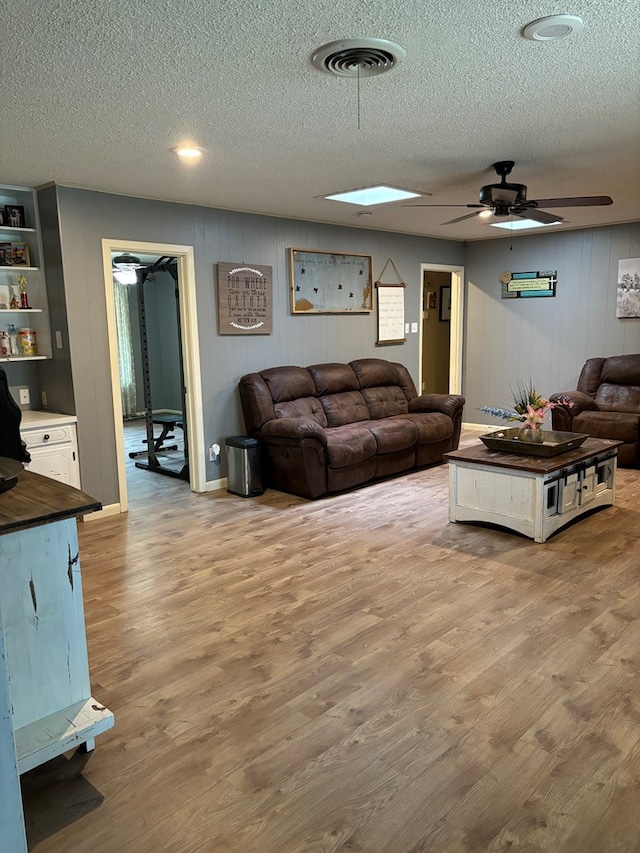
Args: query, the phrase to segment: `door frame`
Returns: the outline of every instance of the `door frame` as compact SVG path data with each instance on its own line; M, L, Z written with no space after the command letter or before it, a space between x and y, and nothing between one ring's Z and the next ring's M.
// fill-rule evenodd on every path
M192 246L103 238L102 247L109 354L116 448L119 501L120 513L128 510L128 498L124 441L124 433L117 340L117 327L111 258L113 252L125 252L177 257L178 283L185 393L187 439L189 448L189 459L190 489L195 492L206 492L206 483L202 394L196 302L196 292L194 250Z
M422 263L420 269L420 315L421 321L419 325L419 368L418 372L419 386L422 390L423 328L422 320L425 292L424 273L429 271L446 272L451 273L451 308L450 331L449 364L449 394L462 394L462 365L463 343L464 307L464 286L465 270L464 266L429 263Z

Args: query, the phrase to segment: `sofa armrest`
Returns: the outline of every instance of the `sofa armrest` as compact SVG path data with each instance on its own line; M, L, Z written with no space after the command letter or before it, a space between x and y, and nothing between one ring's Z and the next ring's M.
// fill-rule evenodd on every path
M323 427L314 420L310 418L278 418L265 423L260 431L259 437L267 439L270 438L282 438L296 440L301 440L307 438L313 438L318 440L325 447L327 443L327 439Z
M465 398L459 395L441 394L432 393L419 396L409 402L409 411L412 413L418 413L439 412L447 415L454 420L461 412L465 402Z
M552 425L553 429L561 431L572 431L572 422L574 417L584 411L590 410L595 411L600 409L591 396L579 391L566 391L552 394L549 399L550 403L554 404L552 411Z

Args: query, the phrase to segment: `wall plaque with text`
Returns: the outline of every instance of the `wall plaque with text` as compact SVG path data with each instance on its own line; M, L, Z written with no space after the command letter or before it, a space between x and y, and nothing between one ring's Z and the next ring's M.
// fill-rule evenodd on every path
M242 263L217 263L218 305L218 327L220 335L263 335L272 333L273 302L272 297L272 266L249 265Z

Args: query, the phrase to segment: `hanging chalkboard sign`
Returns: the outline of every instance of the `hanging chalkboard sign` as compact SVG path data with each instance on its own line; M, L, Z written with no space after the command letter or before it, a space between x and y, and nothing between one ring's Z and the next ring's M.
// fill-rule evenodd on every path
M406 285L402 281L393 261L389 258L383 267L380 276L381 280L388 265L392 266L398 281L397 283L384 283L380 280L376 282L378 314L378 338L375 344L382 345L406 343L405 330L404 297Z

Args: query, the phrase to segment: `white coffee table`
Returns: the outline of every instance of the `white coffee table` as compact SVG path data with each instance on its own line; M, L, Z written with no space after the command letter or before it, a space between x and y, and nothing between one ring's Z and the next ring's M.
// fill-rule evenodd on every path
M551 457L526 456L508 452L491 450L480 444L444 454L449 464L449 518L451 522L482 522L494 524L522 534L540 543L545 542L549 536L565 525L595 508L613 505L617 464L617 451L620 441L588 438L580 448Z

